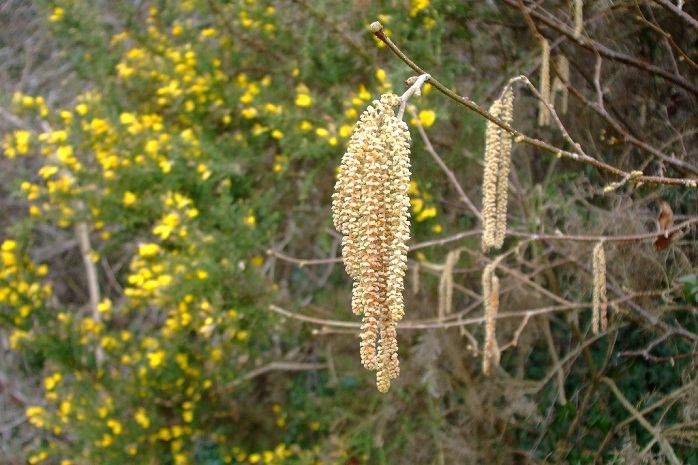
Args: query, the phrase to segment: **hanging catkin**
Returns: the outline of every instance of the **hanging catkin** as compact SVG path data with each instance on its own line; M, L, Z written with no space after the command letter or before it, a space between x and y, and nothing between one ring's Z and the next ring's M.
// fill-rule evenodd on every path
M399 375L396 334L396 324L404 315L403 295L409 236L409 222L410 134L405 123L396 118L392 107L399 104L399 96L388 94L373 102L362 114L343 157L333 199L333 217L335 228L344 235L342 253L347 272L354 280L352 299L352 309L355 314L363 314L360 349L362 364L368 369L377 371L377 388L384 393L390 388L390 380Z
M599 242L593 249L593 286L592 309L592 330L594 334L598 334L600 329L605 331L607 327L607 307L606 284L606 263L603 242Z
M482 279L483 297L483 301L485 309L485 338L483 354L483 373L488 376L490 375L492 362L498 366L500 355L495 333L497 316L499 304L499 281L495 274L495 264L489 264L484 268Z
M574 0L574 33L573 33L575 40L580 38L583 27L583 0Z
M560 101L559 112L561 114L566 114L568 107L568 96L569 92L566 83L569 82L570 77L569 60L563 55L558 55L556 58L556 62L557 74L553 80L551 92L551 102L553 106L557 111L556 98L557 94L559 93L561 97Z
M486 127L485 165L483 179L483 206L482 217L483 225L482 248L485 253L491 248L498 249L502 247L506 233L508 190L508 182L512 144L512 139L510 133L488 120ZM490 109L490 113L494 116L509 124L513 121L513 90L508 86L501 99L495 101Z

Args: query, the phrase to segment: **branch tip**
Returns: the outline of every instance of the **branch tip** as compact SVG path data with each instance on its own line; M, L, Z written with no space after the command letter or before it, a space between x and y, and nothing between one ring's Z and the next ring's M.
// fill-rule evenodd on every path
M377 35L383 32L383 27L381 23L378 21L376 21L370 24L370 28L371 32Z

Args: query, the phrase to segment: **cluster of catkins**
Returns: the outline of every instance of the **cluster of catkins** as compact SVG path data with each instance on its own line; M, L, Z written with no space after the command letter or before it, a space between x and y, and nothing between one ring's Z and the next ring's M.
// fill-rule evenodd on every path
M393 94L384 94L364 111L350 140L348 149L342 160L332 204L334 226L344 235L342 253L347 272L353 278L352 309L355 314L363 314L360 349L361 362L368 370L377 370L377 388L384 393L390 388L390 381L399 375L398 349L396 337L396 326L404 314L403 294L409 234L410 135L406 124L395 116L393 107L400 103L400 98Z

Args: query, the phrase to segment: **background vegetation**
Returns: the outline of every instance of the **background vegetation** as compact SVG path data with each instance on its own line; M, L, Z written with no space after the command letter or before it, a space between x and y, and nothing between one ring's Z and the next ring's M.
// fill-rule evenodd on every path
M698 337L698 252L695 228L684 228L663 251L652 247L662 201L670 204L676 224L697 219L697 188L666 179L695 180L698 174L698 13L693 2L601 0L585 2L582 29L575 32L575 2L396 0L339 2L298 0L46 1L0 1L0 121L5 156L0 159L1 242L0 293L0 463L61 464L223 464L680 463L698 464L698 391L696 365ZM510 179L509 236L501 252L481 253L479 228L485 120L428 87L406 115L413 137L412 235L405 321L398 326L402 372L387 395L380 394L358 358L358 324L350 311L351 283L338 258L341 238L332 228L330 202L337 167L360 112L383 92L403 92L404 80L415 74L366 29L376 18L410 58L451 89L487 108L510 78L523 74L538 84L543 38L551 45L554 103L569 138L554 123L538 126L539 102L531 89L517 85L513 127L527 135L619 168L661 178L659 183L622 179L609 171L554 155L528 144L515 144ZM481 272L499 253L501 366L486 378L480 368L483 334ZM591 249L604 238L610 311L609 328L597 336L590 331L592 286ZM561 55L569 61L569 77L557 66Z

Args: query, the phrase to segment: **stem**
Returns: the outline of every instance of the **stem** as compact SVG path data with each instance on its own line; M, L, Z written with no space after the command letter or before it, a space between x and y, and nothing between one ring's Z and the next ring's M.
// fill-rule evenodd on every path
M101 323L101 315L98 308L100 300L100 294L96 266L91 256L91 245L88 232L87 223L83 221L76 225L76 232L81 254L86 271L88 286L89 300L89 304L93 320L97 323ZM96 363L98 370L103 363L104 355L101 345L98 343L95 350Z
M415 94L419 95L421 92L421 88L425 83L426 81L430 79L430 75L425 73L419 76L411 86L400 98L400 108L397 117L400 120L402 120L404 113L407 101L411 96Z

